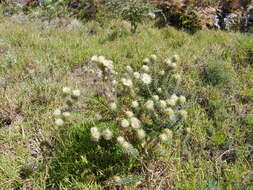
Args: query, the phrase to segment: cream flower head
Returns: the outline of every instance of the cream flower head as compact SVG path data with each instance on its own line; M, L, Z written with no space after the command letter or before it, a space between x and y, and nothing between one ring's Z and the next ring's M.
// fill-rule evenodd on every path
M113 102L109 104L109 106L112 111L116 111L117 109L117 104L114 102Z
M133 71L132 67L128 65L127 64L126 69L129 73L132 73Z
M124 119L122 120L121 121L121 127L126 128L130 126L128 125L130 125L128 120Z
M148 64L150 64L150 59L149 58L145 58L143 61L143 63Z
M110 140L111 139L113 135L110 129L108 129L108 128L104 130L102 134L105 140Z
M55 124L58 126L63 126L64 124L64 123L63 119L59 118L55 120Z
M139 105L138 100L137 102L136 100L132 102L132 107L135 108L139 107Z
M166 100L167 104L171 106L175 106L177 101L178 100L170 98Z
M150 58L152 62L156 62L157 60L157 56L155 54L151 54L153 55L150 55Z
M164 109L166 108L167 104L165 100L160 100L160 107Z
M91 57L91 61L94 62L98 62L98 57L99 56L95 55Z
M143 83L148 85L149 84L152 82L152 79L150 75L146 73L143 73L141 76L141 80Z
M145 138L146 134L144 130L142 129L138 129L137 131L137 135L140 140Z
M173 136L173 132L169 129L164 129L164 133L169 137L167 138L172 138Z
M76 89L72 91L72 96L76 98L78 98L81 94L80 90Z
M154 101L159 101L159 96L157 95L153 95L153 97L152 97Z
M133 75L135 79L139 79L140 77L140 73L138 72L134 72Z
M122 143L126 141L125 140L124 137L120 136L117 137L117 142L120 144L124 144Z
M56 109L53 114L55 117L60 117L61 115L61 110L60 109Z
M71 94L71 89L68 87L63 87L62 91L64 95L68 95Z
M130 120L132 128L136 129L140 128L140 120L135 117L132 117Z
M179 98L179 102L180 104L184 104L186 101L186 100L185 96L182 96L182 94Z
M145 104L144 106L145 106L147 110L154 110L154 102L152 100L148 100Z
M186 119L188 116L188 114L186 110L181 110L178 112L179 114L182 118L182 119Z
M174 112L172 108L166 108L164 111L167 116L170 116L174 114Z
M164 143L165 142L168 140L168 136L164 133L160 134L159 137L160 141Z
M134 113L131 111L127 111L125 112L128 118L130 118L134 116Z
M124 86L131 87L133 86L133 83L131 79L128 79L122 78L121 81Z
M145 72L149 72L150 70L150 69L147 65L143 65L141 69Z

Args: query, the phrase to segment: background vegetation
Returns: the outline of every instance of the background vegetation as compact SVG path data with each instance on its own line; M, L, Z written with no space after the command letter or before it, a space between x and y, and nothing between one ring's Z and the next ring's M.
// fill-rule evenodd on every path
M62 15L58 21L52 16L50 21L38 19L36 14L49 14L57 12L44 12L40 10L35 11L28 16L20 18L0 16L1 21L0 30L0 172L0 189L6 190L13 189L114 189L120 188L131 189L147 189L147 184L154 189L245 189L249 190L253 189L252 179L253 153L253 77L252 59L253 51L253 40L252 35L243 33L206 30L198 30L193 34L178 30L172 27L157 28L155 22L146 17L142 18L133 34L133 26L127 17L123 17L105 16L98 12L93 20L82 23ZM187 99L188 118L182 125L180 130L175 132L171 147L163 147L157 160L150 165L151 173L141 172L141 167L133 160L128 160L119 148L107 148L112 146L107 144L97 147L90 140L89 129L94 126L94 119L98 110L103 110L97 103L87 104L87 98L105 99L106 84L97 79L96 73L89 72L93 67L89 62L91 55L103 55L114 61L115 69L118 73L125 71L125 66L130 65L136 70L142 67L144 58L154 53L160 57L170 56L177 53L181 58L180 66L183 79L182 88ZM61 94L64 86L80 89L82 94L79 101L75 106L73 117L66 126L58 128L54 124L53 113L56 108L62 106L63 98ZM111 127L117 134L117 127L114 122L108 119L95 122L96 126L102 128ZM124 185L114 183L115 175L122 177ZM187 141L182 141L182 137L186 132L190 133ZM153 65L159 70L163 63Z

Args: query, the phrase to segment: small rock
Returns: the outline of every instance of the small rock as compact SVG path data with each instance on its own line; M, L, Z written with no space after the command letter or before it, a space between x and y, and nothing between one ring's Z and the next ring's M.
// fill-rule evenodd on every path
M235 27L239 27L238 23L239 25L240 23L240 19L239 15L238 15L234 13L230 13L225 16L223 24L224 24L224 29L229 30L233 29Z
M5 16L9 16L13 14L14 14L14 9L12 8L8 9L7 9L3 11L3 15Z

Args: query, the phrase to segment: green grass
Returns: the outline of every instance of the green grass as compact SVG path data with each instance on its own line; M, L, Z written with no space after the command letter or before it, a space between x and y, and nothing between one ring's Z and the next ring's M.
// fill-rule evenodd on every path
M60 136L53 126L52 113L54 109L61 105L61 90L63 86L78 87L86 96L93 96L99 89L93 87L79 69L86 65L89 58L93 55L103 55L113 60L116 64L116 71L122 71L127 64L139 69L143 58L154 53L161 57L178 53L182 59L183 87L189 102L188 107L189 117L183 127L191 127L191 136L186 145L182 145L179 131L175 136L174 144L177 150L164 150L167 156L163 156L160 161L169 167L166 174L163 178L175 189L249 189L253 189L252 178L252 169L253 159L252 155L253 137L252 118L253 98L252 37L245 34L217 31L203 30L191 35L170 27L159 29L155 28L152 23L143 23L136 34L126 33L120 28L115 27L115 23L120 23L124 27L128 28L127 24L118 20L106 24L103 28L94 22L82 24L71 30L44 25L39 21L16 23L7 18L0 18L0 77L5 83L0 89L0 189L6 190L11 189L102 189L101 185L97 179L101 180L105 177L112 177L117 172L127 176L131 171L121 165L121 155L112 162L112 168L107 162L101 163L101 176L97 173L100 168L92 168L79 157L78 151L86 153L90 151L87 134L87 128L91 126L82 124L100 108L95 106L89 111L81 102L73 125L67 136ZM84 175L86 170L97 171L88 175ZM110 151L104 153L107 160L111 155ZM91 156L100 152L91 152ZM100 157L96 162L102 162ZM77 133L80 137L73 134Z

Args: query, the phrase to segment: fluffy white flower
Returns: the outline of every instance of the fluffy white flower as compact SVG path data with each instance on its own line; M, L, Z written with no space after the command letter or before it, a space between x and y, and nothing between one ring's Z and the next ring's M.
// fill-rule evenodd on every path
M117 85L119 83L115 80L113 80L112 83L113 86Z
M168 64L167 64L169 68L170 69L175 70L177 68L177 64L173 62L174 63Z
M65 119L66 119L70 118L71 114L70 112L63 112L62 114Z
M167 138L172 138L173 136L173 132L169 129L164 129L164 133L169 137Z
M110 140L111 139L113 135L110 129L108 129L108 128L104 130L102 134L105 140Z
M160 94L162 92L162 88L158 88L157 90Z
M91 138L93 141L98 142L100 138L101 135L99 131L93 131L95 132L91 132Z
M159 75L164 76L165 75L165 71L163 70L162 69L159 73Z
M178 62L180 59L179 55L175 54L176 55L173 55L172 59L174 62Z
M124 112L126 113L127 117L129 117L130 118L134 116L133 112L129 111Z
M95 115L95 120L99 120L98 121L102 119L102 115L98 113Z
M132 80L130 79L128 79L122 78L121 81L124 86L131 87L133 86Z
M62 91L63 93L63 94L67 95L71 93L71 89L68 87L63 87Z
M164 111L166 115L170 116L174 114L174 112L172 108L166 108Z
M132 73L133 71L132 67L128 65L127 64L126 69L129 73Z
M191 132L191 128L186 128L186 131L189 135Z
M150 69L147 65L143 65L141 69L145 72L149 72L150 70Z
M113 68L113 62L110 60L104 60L102 63L104 67L108 68L110 70L114 69Z
M53 114L56 118L57 117L61 116L61 110L60 109L56 109Z
M94 62L98 62L98 57L99 56L95 55L91 57L91 61Z
M144 130L142 129L138 129L137 131L137 135L139 139L141 139L145 138L146 134Z
M159 100L159 96L157 95L155 95L152 97L154 101L158 101Z
M175 94L174 93L171 97L172 100L173 98L176 102L178 100L178 96Z
M93 127L90 129L91 135L91 139L96 142L99 141L101 135L97 127Z
M132 117L130 120L132 128L136 129L140 128L140 123L139 119L135 118L137 117Z
M104 56L99 56L97 60L99 63L102 63L106 60Z
M113 102L109 104L111 110L114 111L117 109L117 104L114 102Z
M76 98L77 98L81 95L80 90L77 89L72 91L72 96Z
M140 77L140 73L138 72L134 72L133 74L134 78L139 79Z
M172 62L170 58L168 58L163 61L168 65L170 65Z
M164 133L163 133L159 135L159 138L161 142L166 142L168 140L168 136Z
M144 73L141 75L141 79L144 84L150 84L152 80L151 76L146 73Z
M131 148L131 144L126 141L121 144L123 145L121 145L124 150L127 151Z
M139 105L138 101L133 101L132 103L132 107L135 108L137 108Z
M117 136L117 141L119 144L123 144L124 141L125 143L125 141L124 137L120 136L118 138Z
M181 81L181 75L179 74L173 74L172 77L177 81Z
M179 114L182 118L182 119L186 119L188 115L187 111L185 110L181 110L178 112Z
M122 120L121 121L121 127L125 128L129 127L129 121L125 119L124 119Z
M58 126L63 126L64 125L64 121L60 118L59 118L55 120L55 124Z
M171 106L175 106L177 101L178 100L170 98L166 100L167 104Z
M99 131L97 127L92 127L90 130L91 133L96 132L98 132Z
M150 63L150 59L149 58L145 58L143 61L143 63L148 64Z
M150 18L155 19L156 16L155 13L151 12L149 12L148 15Z
M185 96L182 96L182 94L179 98L179 102L180 104L184 104L186 101L186 100Z
M164 107L165 109L167 105L166 101L162 100L160 100L160 107L164 109Z
M116 183L120 183L121 182L121 178L118 176L114 176L113 178Z
M157 56L154 54L153 54L149 56L151 57L150 58L152 62L155 62L157 60Z
M153 110L154 108L154 102L152 100L148 100L145 104L144 106L145 106L147 110Z

